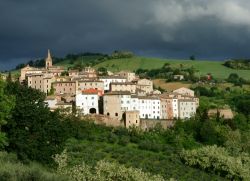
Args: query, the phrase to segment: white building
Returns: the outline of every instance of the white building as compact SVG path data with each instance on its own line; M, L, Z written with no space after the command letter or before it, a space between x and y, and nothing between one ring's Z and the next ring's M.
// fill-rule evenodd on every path
M76 106L84 115L91 114L99 114L99 91L94 89L87 89L89 90L84 90L81 94L77 94L76 97Z
M126 82L126 78L125 77L115 76L109 76L105 77L101 77L100 80L104 82L104 91L110 91L110 83L113 82L120 82L118 83Z
M139 97L138 107L140 114L140 118L145 119L161 119L161 110L160 99L157 97Z

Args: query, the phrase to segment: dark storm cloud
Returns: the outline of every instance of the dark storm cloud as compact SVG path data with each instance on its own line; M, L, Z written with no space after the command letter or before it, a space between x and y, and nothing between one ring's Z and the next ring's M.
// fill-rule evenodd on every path
M68 53L74 53L86 51L105 52L110 52L116 49L124 49L131 50L142 55L168 57L185 58L192 54L194 54L200 58L210 58L249 57L250 51L248 51L250 36L250 2L246 0L229 0L225 1L217 0L153 0L68 0L0 0L0 69L12 67L16 64L27 60L44 56L48 48L52 49L53 54L57 56L62 56Z

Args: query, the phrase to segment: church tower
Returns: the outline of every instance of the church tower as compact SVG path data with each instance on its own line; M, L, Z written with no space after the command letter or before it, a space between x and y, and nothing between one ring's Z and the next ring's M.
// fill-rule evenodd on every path
M48 50L48 55L45 61L45 68L48 69L51 67L52 67L52 58L50 52L50 50Z

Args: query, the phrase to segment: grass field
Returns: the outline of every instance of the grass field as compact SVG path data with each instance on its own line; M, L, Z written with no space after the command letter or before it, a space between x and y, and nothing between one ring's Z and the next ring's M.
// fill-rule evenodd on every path
M177 82L166 82L165 80L161 79L155 79L154 81L153 79L154 86L159 87L160 87L165 90L169 92L173 92L171 91L178 89L182 87L190 88L192 84L191 83Z
M183 68L188 68L193 66L197 71L197 76L202 76L208 74L206 73L211 73L215 78L220 79L224 79L228 77L232 73L237 73L241 77L245 79L250 80L250 70L236 70L228 68L224 66L222 61L205 61L197 60L193 61L189 60L165 59L155 58L137 57L132 58L116 59L107 60L103 62L96 65L95 68L104 67L111 71L115 72L119 71L124 70L134 71L140 68L143 69L154 69L161 68L165 63L169 63L173 67L179 67L182 65ZM97 59L101 56L88 56L81 59L74 61L74 64L70 64L70 60L66 60L55 65L65 66L65 68L71 67L77 64L84 64L92 62L98 62ZM11 72L14 74L18 74L19 70Z
M99 67L105 67L109 70L115 72L122 70L127 70L134 71L139 68L146 69L152 69L161 68L165 63L169 63L172 67L180 67L181 63L184 68L187 67L191 67L193 66L197 71L198 69L197 75L200 76L208 74L206 73L211 73L214 77L220 79L224 79L228 77L231 73L237 73L239 76L244 78L250 80L250 70L236 70L228 68L222 65L224 63L221 61L204 61L194 60L196 61L185 60L163 59L155 58L133 57L135 58L125 59L116 59L108 60L97 65L96 64L97 69Z

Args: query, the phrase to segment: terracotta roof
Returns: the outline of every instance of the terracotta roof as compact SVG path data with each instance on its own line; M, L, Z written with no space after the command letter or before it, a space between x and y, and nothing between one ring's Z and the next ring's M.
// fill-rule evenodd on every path
M97 90L93 88L90 89L82 90L82 93L85 94L95 94L102 95L102 91L101 90Z

